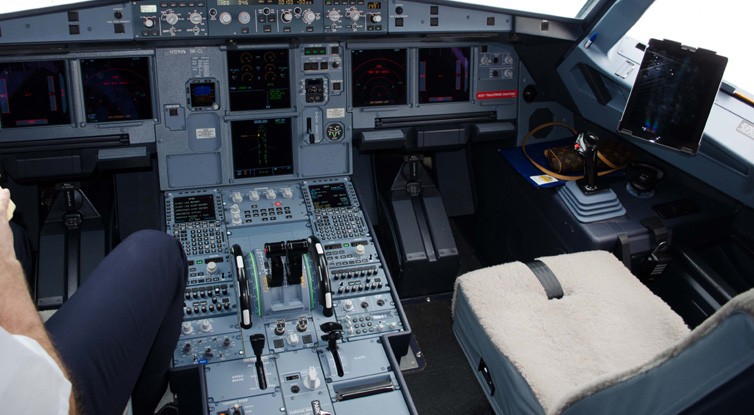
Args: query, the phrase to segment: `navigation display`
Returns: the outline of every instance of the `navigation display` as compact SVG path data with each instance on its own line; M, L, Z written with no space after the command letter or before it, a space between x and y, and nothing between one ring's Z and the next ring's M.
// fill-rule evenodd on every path
M288 117L271 119L236 121L231 122L231 131L233 151L234 175L235 179L293 174L292 140L291 121Z
M285 49L259 49L261 50L231 51L227 52L230 106L230 110L235 111L273 109L290 108L290 76L289 51Z
M128 58L83 59L80 61L86 119L90 123L142 120L154 118L153 111L152 88L149 57L132 57Z
M419 65L418 69L419 77L419 102L424 104L428 103L457 102L469 101L470 97L469 75L470 69L469 62L470 48L466 47L456 48L435 48L419 49Z
M211 195L179 197L173 198L174 220L175 223L180 223L213 220L215 219L214 197Z
M646 51L618 128L622 132L658 144L691 154L698 151L708 117L720 86L727 59L710 51L685 47L676 42L651 39Z
M68 99L68 91L66 81L66 63L62 59L52 61L44 61L9 63L0 63L0 127L5 128L69 124L71 120Z
M392 105L407 105L407 84L406 79L407 75L407 49L375 49L373 50L353 50L351 54L353 72L352 81L353 107L366 107Z
M350 200L348 194L345 184L341 183L335 183L333 184L327 184L310 186L309 191L315 209L338 208L351 206Z

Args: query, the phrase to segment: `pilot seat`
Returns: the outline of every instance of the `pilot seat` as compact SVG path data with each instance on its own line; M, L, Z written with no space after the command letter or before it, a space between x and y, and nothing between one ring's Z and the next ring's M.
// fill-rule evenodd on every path
M512 262L470 272L457 279L453 302L453 330L495 413L597 414L754 413L754 406L750 394L754 387L754 290L739 294L692 331L679 315L648 289L612 255L603 251L591 251L539 258L531 263Z

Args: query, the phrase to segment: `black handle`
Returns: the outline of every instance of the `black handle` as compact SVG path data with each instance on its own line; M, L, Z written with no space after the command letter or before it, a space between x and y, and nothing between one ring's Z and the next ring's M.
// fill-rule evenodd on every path
M256 370L258 379L259 386L261 390L265 390L267 386L265 371L263 363L261 356L265 346L266 342L264 334L255 334L250 336L250 340L252 348L256 358L255 365Z

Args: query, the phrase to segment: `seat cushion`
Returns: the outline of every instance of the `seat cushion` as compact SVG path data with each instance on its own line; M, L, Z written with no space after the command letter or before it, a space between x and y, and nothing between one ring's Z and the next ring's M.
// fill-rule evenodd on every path
M687 335L689 330L681 318L640 282L610 253L598 251L539 258L557 277L564 291L564 298L548 300L544 288L526 265L516 262L491 267L467 273L457 279L454 302L454 313L465 313L454 316L455 322L478 327L464 327L469 332L483 332L482 338L488 338L497 355L502 355L527 383L545 413L554 411L561 401L587 385L645 363ZM467 344L459 338L465 351L476 346Z

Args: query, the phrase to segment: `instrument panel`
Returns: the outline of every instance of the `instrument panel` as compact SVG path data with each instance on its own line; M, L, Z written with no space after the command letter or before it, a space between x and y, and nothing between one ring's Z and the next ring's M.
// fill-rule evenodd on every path
M409 2L321 0L212 0L208 1L142 1L0 20L0 152L34 154L39 149L60 154L51 178L79 174L78 148L96 156L96 163L155 157L167 231L181 241L189 261L189 280L184 296L184 319L172 360L176 374L201 373L203 404L212 414L258 413L345 414L371 412L416 413L396 360L407 351L410 329L377 241L352 182L354 145L390 148L448 146L446 135L435 143L432 128L444 131L448 124L467 132L472 126L517 119L520 62L512 46L496 37L458 36L451 43L422 38L427 33L479 25L483 31L505 32L513 26L509 15L469 9L463 23L450 23L454 8ZM17 45L51 42L33 54L16 54ZM12 174L44 175L24 170L21 164ZM68 41L64 51L49 45ZM422 141L417 140L415 126L422 126Z
M133 146L155 143L160 164L160 181L162 190L241 183L262 179L280 180L351 174L351 146L361 133L381 128L404 135L405 146L413 146L411 133L398 129L401 123L417 124L450 123L469 119L485 122L515 119L518 105L518 59L512 47L503 43L462 41L444 44L414 40L395 40L378 44L370 42L273 43L258 45L161 47L117 50L109 52L81 49L64 55L0 56L0 145L46 140L60 145L71 139L97 146ZM194 167L198 165L207 167L200 172Z

